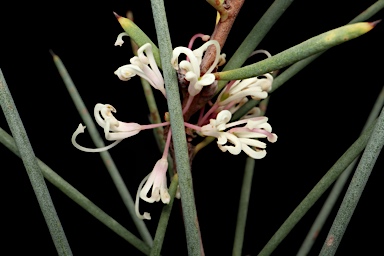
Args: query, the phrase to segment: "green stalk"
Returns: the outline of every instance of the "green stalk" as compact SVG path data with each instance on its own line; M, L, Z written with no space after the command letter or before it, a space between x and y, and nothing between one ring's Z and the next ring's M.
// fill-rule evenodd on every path
M153 240L143 220L137 218L135 211L135 205L133 200L117 168L109 152L104 150L100 155L121 197L123 202L127 209L143 240L151 247L153 243ZM51 51L53 58L54 62L75 105L82 119L85 124L90 135L92 140L96 146L96 147L101 148L105 146L104 142L99 133L92 118L89 113L71 78L66 69L64 65L58 56Z
M316 59L326 51L318 53L295 63L288 68L275 79L273 83L272 90L268 93L271 93L277 89L309 64ZM358 22L366 21L382 9L384 8L384 0L379 0L372 5L363 12L350 21L348 24L352 24ZM259 101L253 100L249 100L246 104L241 107L233 116L233 120L237 120L244 115L251 109L259 103Z
M337 180L324 204L313 224L298 252L297 256L304 256L308 254L313 245L325 222L334 206L342 191L350 175L354 169L358 161L359 155L354 160L348 167L340 176ZM363 131L373 122L379 114L382 107L384 103L384 86L381 92L378 97L372 110L364 126Z
M337 161L308 194L303 200L295 209L280 227L264 247L258 255L263 256L269 255L273 252L280 243L289 233L293 228L299 221L307 212L320 197L349 165L363 150L366 145L371 134L374 126L375 122L367 128L362 134L348 149Z
M149 118L151 123L161 123L161 119L158 110L156 102L154 97L152 88L148 81L142 78L140 78L142 85L145 97L146 97L148 107L150 111L150 118ZM153 128L153 133L158 146L161 152L164 150L165 144L164 135L164 131L163 127L158 127L154 129ZM169 154L167 158L168 162L168 174L170 178L173 176L174 172L173 161L172 157Z
M334 255L339 245L347 227L354 212L374 166L384 144L384 108L383 108L372 133L358 166L345 195L341 205L332 225L322 249L319 255Z
M247 215L252 184L252 180L254 171L255 163L255 159L248 157L246 163L245 169L240 197L238 214L235 234L234 243L232 254L234 256L242 256L242 250L244 238L246 223Z
M290 67L287 69L274 80L273 85L271 92L272 92L278 88L288 80L321 55L326 52L326 50L324 51L316 54L300 61L294 64ZM366 21L382 9L384 8L384 0L379 0L349 22L348 24L352 24L354 23Z
M189 256L197 255L199 256L203 254L196 209L195 203L190 165L182 112L177 78L176 73L171 64L172 52L172 47L166 18L166 14L163 0L151 0L152 10L159 44L167 97L171 126L174 150L175 154L176 167L179 177L179 184L180 188L183 214Z
M255 49L272 27L282 15L285 11L290 5L294 0L275 0L272 4L256 24L230 59L225 66L222 71L225 71L241 67L250 55ZM228 83L224 80L220 80L218 83L217 93L219 93L223 87Z
M164 206L160 217L155 236L154 241L153 247L152 247L150 255L152 256L156 256L160 255L168 223L172 208L175 196L177 191L178 181L178 176L179 175L175 174L172 179L172 181L169 188L170 200L169 204L168 204Z
M154 96L152 87L146 79L140 78L144 93L150 113L150 117L149 118L151 123L161 123L161 118L158 110L156 101ZM165 146L164 131L163 127L158 127L153 129L153 133L157 144L160 151L162 152ZM168 172L170 179L174 173L173 160L169 154L168 157ZM133 53L137 55L138 46L131 37L130 40ZM128 19L133 20L133 14L129 10L128 15Z
M250 65L241 68L215 73L216 79L219 80L238 80L257 76L276 70L283 68L312 55L321 52L339 44L340 44L355 38L364 34L371 30L378 22L363 22L347 25L334 29L311 38L301 43L275 55L271 57Z
M76 203L109 228L124 239L130 243L139 250L148 256L151 248L143 242L126 229L120 224L103 211L77 190L62 178L43 162L37 158L37 162L40 168L43 175L49 182L55 186ZM15 154L20 157L20 154L18 150L12 137L6 132L0 128L0 142L4 145L11 151Z
M57 251L58 255L73 255L56 211L35 156L31 145L21 119L18 112L2 72L0 68L0 103L8 124L15 139L16 144L25 167L30 181L46 223ZM37 249L40 245L36 245ZM22 247L22 241L20 245Z

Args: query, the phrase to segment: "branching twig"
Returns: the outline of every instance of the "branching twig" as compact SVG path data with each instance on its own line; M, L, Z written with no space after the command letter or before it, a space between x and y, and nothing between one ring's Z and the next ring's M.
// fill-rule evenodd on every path
M216 40L220 43L220 48L222 49L234 22L245 0L228 0L224 2L223 6L227 11L228 15L228 19L220 19L216 26L214 31L210 39L212 40ZM210 46L207 50L202 61L201 66L201 74L204 74L209 68L214 61L215 57L215 47Z

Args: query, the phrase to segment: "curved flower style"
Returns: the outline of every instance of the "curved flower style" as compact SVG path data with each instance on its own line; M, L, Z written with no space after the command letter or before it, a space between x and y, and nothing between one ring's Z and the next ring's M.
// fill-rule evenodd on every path
M138 49L137 56L130 59L130 64L119 67L114 73L118 76L120 80L125 81L130 80L132 76L138 75L149 82L154 88L162 92L165 97L166 95L164 84L164 80L155 61L154 56L152 51L152 47L150 43L146 43Z
M259 141L258 138L266 138L270 142L276 142L277 138L276 134L272 133L272 128L268 122L268 117L255 117L230 123L229 122L232 116L231 112L228 110L223 110L218 114L216 119L210 119L210 123L202 127L200 131L202 135L216 137L218 146L223 152L227 151L232 154L236 155L243 151L249 156L255 159L260 159L266 156L266 143ZM246 125L242 127L235 127L242 124Z
M119 34L115 42L114 46L119 46L121 47L123 45L124 41L122 39L123 36L130 36L125 32L123 32Z
M159 160L158 160L153 169L151 173L144 178L140 184L137 192L135 206L136 215L141 219L146 219L150 220L151 218L150 213L146 212L142 215L140 214L139 209L139 198L140 198L149 203L157 202L161 199L164 204L168 204L170 201L170 196L168 192L167 183L167 179L166 172L168 167L168 163L167 159L163 157ZM151 196L149 198L147 195L152 186Z
M76 141L77 135L84 132L85 126L80 125L74 133L72 137L72 142L74 146L80 150L87 152L99 152L107 150L118 144L122 140L129 137L133 136L139 133L143 129L141 125L136 123L127 123L118 121L111 112L116 113L116 109L112 106L108 104L101 104L99 103L95 105L94 112L95 119L99 126L101 126L104 130L104 134L106 139L115 142L110 145L106 147L94 149L86 148L79 145Z
M221 57L220 54L220 47L219 43L215 40L210 40L202 45L201 47L193 51L188 48L184 47L176 47L173 51L173 56L171 61L173 66L176 70L181 69L185 72L185 79L190 82L188 89L189 94L193 96L197 95L201 91L203 86L211 85L215 80L215 76L211 73L218 64ZM207 49L210 45L214 45L216 49L216 56L215 60L211 66L205 74L202 77L200 71L200 66L202 59L203 54ZM186 55L189 60L184 60L178 63L178 58L181 53Z

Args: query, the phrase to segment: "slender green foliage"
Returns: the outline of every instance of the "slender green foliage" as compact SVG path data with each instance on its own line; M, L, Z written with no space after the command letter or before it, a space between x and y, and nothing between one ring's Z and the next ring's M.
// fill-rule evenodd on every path
M311 248L323 226L326 220L334 206L342 191L350 175L356 166L359 155L354 160L340 176L337 180L330 193L312 226L298 252L297 256L304 256L308 254ZM384 86L381 92L378 97L372 110L364 126L363 131L370 125L372 124L379 114L381 109L384 104Z
M160 255L168 223L171 213L172 208L178 185L178 176L179 175L175 174L172 179L172 181L169 188L170 200L169 204L164 205L160 218L157 228L154 240L154 243L150 254L151 256L155 256Z
M222 70L223 71L231 70L242 66L246 60L256 48L272 27L287 9L294 0L275 0L272 4L256 24L227 63ZM218 83L218 88L217 93L226 85L227 81L221 79Z
M131 195L126 186L109 152L104 150L100 155L116 187L127 209L141 236L146 243L150 246L153 244L153 240L143 220L137 218L135 211L135 205ZM97 147L101 148L105 146L104 142L99 133L94 122L87 109L76 87L66 69L60 58L55 53L51 52L55 64L57 68L80 115L88 130L92 140Z
M239 203L239 207L237 219L236 229L235 233L233 249L232 254L234 256L242 256L242 250L244 238L246 223L250 196L252 184L252 180L255 166L255 159L248 157L246 161L245 169L240 197Z
M127 18L123 17L120 16L115 13L114 13L117 19L124 30L136 44L140 47L145 44L149 42L152 46L152 49L155 60L157 65L161 68L162 63L161 65L159 50L157 47L147 35L131 20Z
M258 255L263 256L270 255L293 228L299 221L307 212L320 197L339 176L348 166L363 150L366 145L369 138L372 132L374 123L366 129L363 133L337 161L315 186L303 200L295 209L276 232L273 236Z
M93 203L86 197L76 189L67 182L42 161L37 158L37 162L40 168L43 175L49 182L55 186L76 203L109 228L124 239L130 243L139 250L149 256L150 247L143 242L126 229L120 224ZM15 154L20 157L20 154L18 150L12 137L6 132L0 128L0 142L4 145L11 151Z
M334 255L339 245L352 216L374 166L384 144L384 108L383 108L373 130L358 166L345 195L341 205L330 230L327 236L327 238L319 255Z
M272 90L268 93L271 93L277 89L295 75L312 62L327 51L326 50L319 53L313 55L297 62L292 65L288 68L275 79L273 83ZM366 21L382 9L384 8L384 0L379 0L357 16L347 24L353 24L353 23ZM243 116L251 109L259 103L259 101L251 99L238 110L234 115L232 119L236 120Z
M376 24L375 22L370 23L364 22L350 25L346 25L342 27L326 32L311 38L297 45L292 47L269 58L247 66L241 68L215 73L216 78L219 80L237 80L262 75L269 72L283 68L312 55L330 48L337 45L355 38L364 34L371 30Z
M158 38L162 64L169 111L174 149L175 153L176 167L179 177L179 181L183 213L184 222L188 247L188 252L190 256L196 255L202 255L202 249L194 197L193 191L191 171L187 145L184 127L184 121L182 113L180 97L176 73L171 64L172 52L172 48L163 0L151 0L151 4Z
M14 102L1 70L0 68L0 103L11 131L15 139L15 141L33 189L47 225L57 251L58 255L72 255L72 252L53 203L46 185L43 176L39 167L31 145L24 127Z

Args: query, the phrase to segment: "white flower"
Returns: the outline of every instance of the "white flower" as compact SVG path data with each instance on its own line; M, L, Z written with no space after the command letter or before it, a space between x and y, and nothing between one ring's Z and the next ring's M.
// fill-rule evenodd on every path
M258 77L254 77L242 80L237 80L235 83L227 85L222 91L218 97L217 101L220 106L226 105L232 102L237 103L244 99L245 97L249 96L253 99L258 100L267 98L268 94L272 87L273 77L271 74L267 73L267 74Z
M130 59L130 64L119 67L114 73L118 76L120 80L126 81L130 80L132 76L138 75L149 82L154 88L162 92L165 97L166 95L164 84L164 80L155 61L154 56L152 51L152 47L150 43L146 43L138 49L137 56Z
M121 140L133 136L137 134L141 131L141 125L136 123L128 123L119 121L113 116L112 112L115 113L117 112L115 108L108 104L101 104L99 103L95 105L94 112L95 119L98 124L104 129L105 138L110 141L117 140Z
M217 138L217 143L219 148L224 152L228 150L231 153L235 155L240 154L241 150L240 142L237 137L227 132L223 132L226 128L226 124L230 121L232 114L227 110L223 110L217 115L216 119L210 119L210 123L202 127L201 128L201 133L206 136L212 136ZM226 145L229 141L232 145Z
M268 117L255 117L230 123L228 123L230 120L232 115L229 110L223 110L218 114L216 119L210 119L210 123L202 127L201 128L200 133L206 136L211 136L216 137L218 146L223 152L227 151L232 154L236 155L243 151L249 156L255 159L260 159L266 156L266 145L264 142L257 140L260 138L266 138L270 142L276 142L277 138L276 134L272 133L272 128L268 122ZM236 127L239 125L245 125L242 127Z
M197 95L201 91L203 86L211 85L215 80L215 76L211 73L216 66L217 66L220 59L220 47L219 43L215 40L210 40L202 45L201 47L193 51L188 48L184 47L176 47L173 51L173 56L171 61L173 66L176 70L181 69L185 72L185 79L190 82L188 89L189 94L193 96ZM202 59L203 54L207 49L210 45L214 45L216 50L216 56L215 60L211 66L202 77L200 71L200 66ZM178 63L178 56L183 53L187 56L188 60L184 60Z
M159 160L158 160L153 169L151 173L144 178L140 184L137 192L135 206L136 215L141 219L146 219L150 220L151 218L150 213L146 212L142 215L140 214L139 209L139 200L140 198L149 203L157 202L161 199L164 204L168 204L170 201L170 196L168 192L166 170L167 172L168 164L167 159L163 157ZM151 193L150 197L146 196L151 188L152 187Z
M79 126L72 136L72 144L80 150L87 152L99 152L107 150L118 144L122 140L129 137L133 136L137 134L142 130L142 125L135 123L127 123L118 121L111 112L116 113L116 109L112 106L108 104L101 104L99 103L95 105L94 112L95 119L99 126L101 126L104 130L104 134L106 139L115 142L106 147L93 149L87 148L81 146L76 142L76 138L78 134L83 133L86 127L81 124Z

